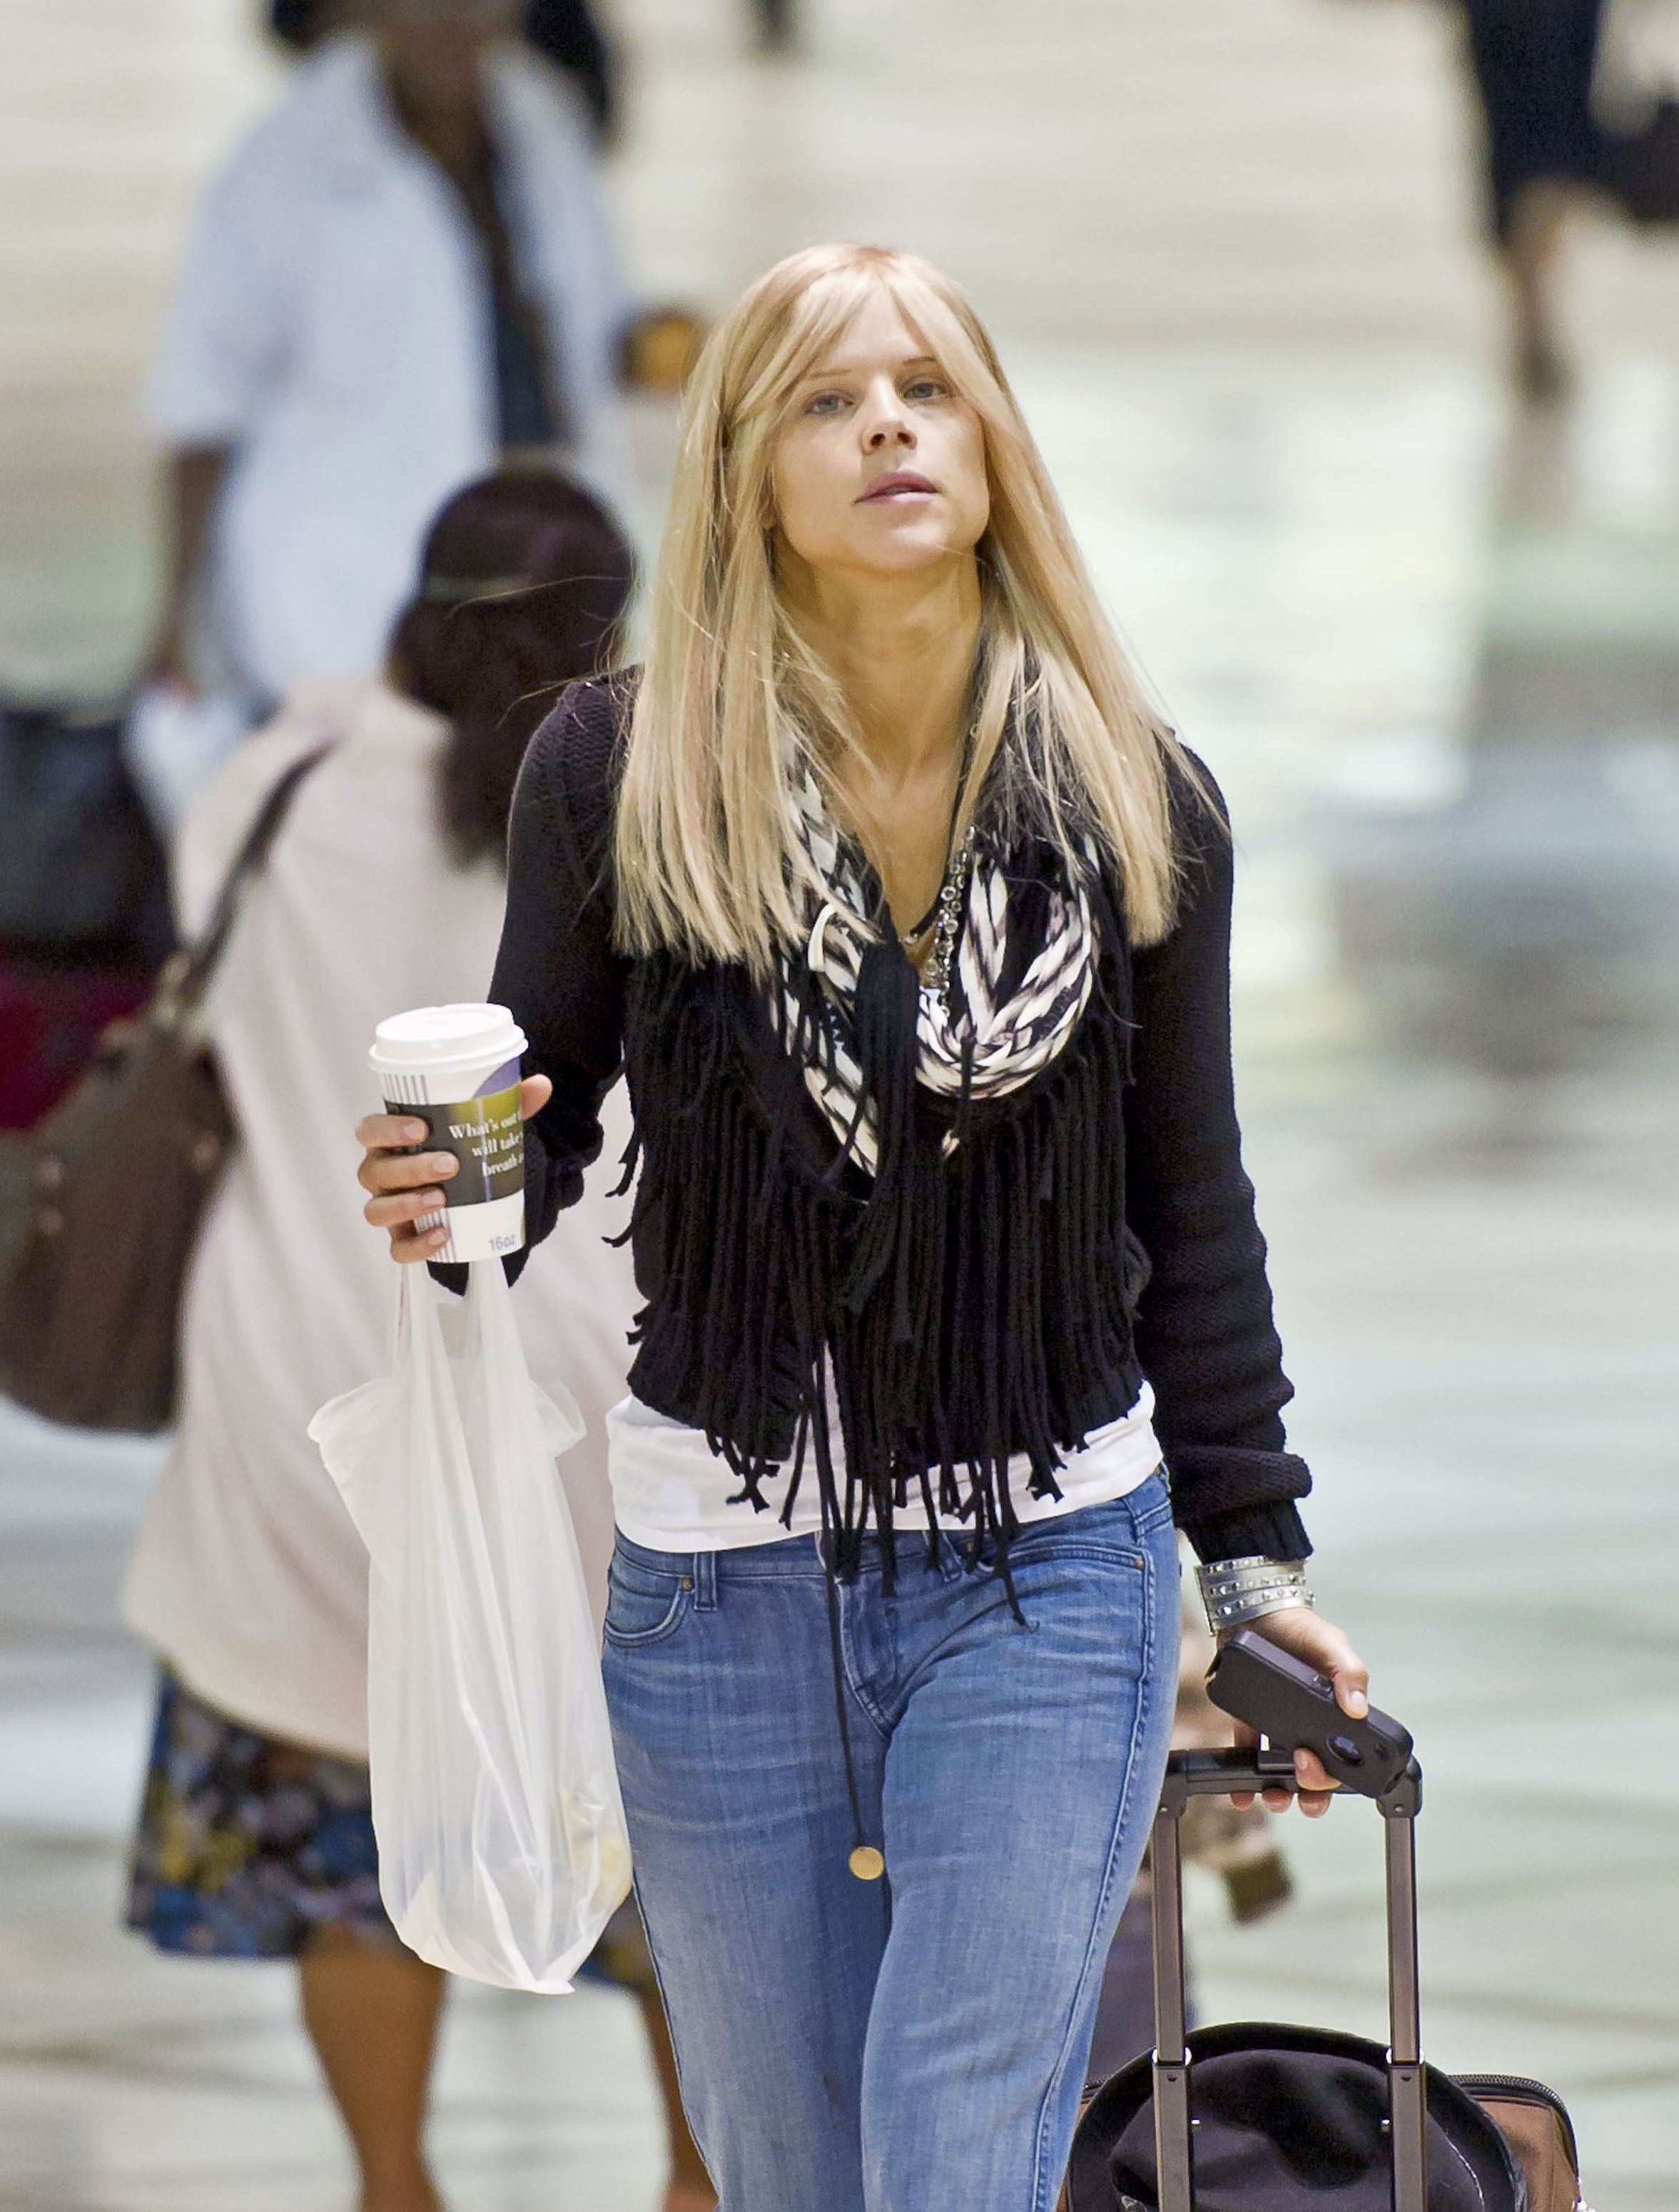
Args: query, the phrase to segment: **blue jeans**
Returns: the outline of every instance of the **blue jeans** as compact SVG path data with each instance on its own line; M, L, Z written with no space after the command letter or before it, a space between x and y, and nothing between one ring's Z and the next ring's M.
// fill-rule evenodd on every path
M812 1538L689 1556L648 1551L620 1537L611 1575L604 1670L642 1912L666 2002L690 2123L728 2212L1052 2212L1063 2177L1108 1943L1142 1856L1164 1769L1177 1692L1179 1574L1167 1487L1159 1474L1125 1498L1026 1528L1010 1556L1025 1626L1013 1619L998 1579L952 1559L929 1568L923 1536L898 1538L897 1594L885 1595L877 1558L837 1593L845 1698L866 1838L885 1848L887 1881L860 1882L847 1868L854 1838L838 1729L824 1573Z

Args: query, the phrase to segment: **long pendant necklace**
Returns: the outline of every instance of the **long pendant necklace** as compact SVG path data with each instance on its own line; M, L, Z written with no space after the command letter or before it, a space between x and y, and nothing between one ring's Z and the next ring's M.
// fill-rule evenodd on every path
M916 945L931 934L932 940L922 973L923 988L940 995L947 990L956 954L976 844L975 828L971 825L950 858L931 916L918 928L901 935L900 943L913 960Z

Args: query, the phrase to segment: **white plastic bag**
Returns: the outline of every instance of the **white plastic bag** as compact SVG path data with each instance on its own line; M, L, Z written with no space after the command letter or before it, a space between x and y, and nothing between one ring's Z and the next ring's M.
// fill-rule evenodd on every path
M242 702L227 694L192 696L164 684L153 684L142 690L130 707L123 736L123 756L159 836L169 843L182 817L232 750L251 732L252 717Z
M399 1268L394 1372L324 1406L309 1427L370 1553L369 1733L373 1811L385 1905L405 1942L431 1963L477 1979L534 1991L562 1992L629 1887L630 1860L591 1613L569 1514L553 1461L583 1433L575 1402L557 1406L530 1380L500 1261L473 1262L465 1297L441 1291L421 1267Z

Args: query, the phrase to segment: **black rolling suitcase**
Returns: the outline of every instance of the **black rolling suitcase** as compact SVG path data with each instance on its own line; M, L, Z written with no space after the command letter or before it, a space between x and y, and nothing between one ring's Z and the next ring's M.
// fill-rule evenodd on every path
M1234 2023L1186 2033L1179 1822L1190 1797L1293 1784L1292 1735L1323 1753L1321 1737L1281 1728L1264 1749L1172 1753L1151 1844L1157 2048L1104 2082L1086 2110L1076 2134L1068 2179L1068 2212L1589 2212L1580 2195L1572 2127L1560 2100L1542 2084L1500 2075L1455 2080L1425 2066L1420 2048L1414 1824L1420 1802L1420 1770L1408 1752L1398 1772L1358 1774L1356 1765L1325 1759L1348 1791L1372 1796L1384 1820L1386 1851L1390 2043L1274 2023Z

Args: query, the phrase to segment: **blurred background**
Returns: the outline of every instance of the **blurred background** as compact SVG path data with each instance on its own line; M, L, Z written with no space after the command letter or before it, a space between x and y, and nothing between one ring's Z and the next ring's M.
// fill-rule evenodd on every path
M1523 240L1496 258L1483 235L1483 137L1458 8L1435 0L810 0L763 16L744 0L601 0L623 83L604 191L634 294L714 312L779 253L826 236L909 244L949 267L989 318L1124 637L1230 797L1240 847L1236 965L1240 1096L1298 1402L1289 1430L1316 1469L1317 1589L1372 1661L1376 1699L1413 1728L1429 1780L1421 1850L1426 2043L1446 2068L1537 2075L1570 2100L1597 2212L1670 2212L1679 2169L1679 228L1633 223L1599 190L1570 194L1543 326L1512 325ZM0 2207L26 2212L337 2212L350 2172L278 1969L165 1960L116 1925L151 1697L148 1657L116 1620L116 1582L161 1447L58 1430L0 1407ZM284 87L289 66L247 0L0 0L0 690L16 699L98 699L122 690L146 655L161 592L154 441L138 401L205 181ZM456 2212L651 2212L664 2170L653 2079L630 1997L598 1986L557 2002L464 1990L447 2021L434 2130ZM1258 1926L1230 1925L1209 1881L1191 1897L1203 2014L1293 2018L1384 2034L1378 1837L1357 1806L1287 1839L1297 1897ZM675 417L666 397L624 395L618 504L643 549L656 535Z

